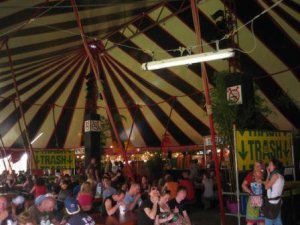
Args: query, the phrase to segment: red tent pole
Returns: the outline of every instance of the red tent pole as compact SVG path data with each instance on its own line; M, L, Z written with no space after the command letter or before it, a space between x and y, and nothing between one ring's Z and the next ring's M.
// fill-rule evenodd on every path
M85 51L92 69L93 73L97 80L99 84L101 86L101 82L97 65L90 51L85 35L80 19L77 6L75 0L70 0L77 23L77 24L79 28ZM128 174L127 175L133 179L134 179L134 177L130 166L128 162L128 158L126 154L125 150L120 139L119 134L117 130L116 125L109 107L108 104L104 91L102 87L100 87L101 91L101 93L109 119L113 129L118 145L121 150L122 155L125 162L125 164L128 170Z
M31 174L32 172L32 167L33 165L35 169L36 167L36 166L33 149L30 140L27 128L27 124L24 113L22 103L20 96L15 74L14 70L13 63L10 50L7 41L5 44L7 49L8 57L11 71L11 75L12 77L15 90L16 94L17 101L19 102L19 111L23 121L24 125L25 137L28 144L29 152L29 168ZM22 136L22 131L21 126L19 121L18 121L20 129L21 134ZM16 103L14 99L14 103L16 110L17 108ZM26 145L25 147L25 151L27 149Z
M224 208L224 204L222 192L221 180L219 170L219 161L217 155L216 146L215 135L215 131L213 118L211 101L210 97L208 81L205 63L201 62L201 69L202 81L204 89L206 104L206 108L209 121L210 132L211 136L212 148L212 154L215 165L216 180L218 193L220 211L221 219L221 224L224 225L226 224ZM200 47L199 49L200 53L203 52L202 43L202 39L201 35L199 19L198 10L196 2L196 0L191 0L191 8L193 16L194 25L197 39L197 42Z

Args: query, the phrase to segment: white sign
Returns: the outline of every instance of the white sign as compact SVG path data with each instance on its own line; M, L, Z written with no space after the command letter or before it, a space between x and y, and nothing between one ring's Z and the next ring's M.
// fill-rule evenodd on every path
M235 105L233 104L238 105L243 103L242 94L242 86L240 85L235 85L237 86L232 86L227 88L227 100L229 103L230 104Z
M91 132L89 131L96 132L100 132L101 129L100 122L99 120L87 120L86 122L85 120L84 131L87 132Z
M204 139L204 145L207 146L211 146L212 144L211 140L211 136L205 136ZM215 136L215 139L216 145L222 144L223 142L223 138L218 136Z

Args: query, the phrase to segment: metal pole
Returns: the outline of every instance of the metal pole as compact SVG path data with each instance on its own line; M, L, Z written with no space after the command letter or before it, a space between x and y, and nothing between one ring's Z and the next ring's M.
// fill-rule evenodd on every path
M207 160L207 157L206 157L206 144L204 140L204 160L205 162L204 161L205 169L206 169L206 166L207 166L207 161L206 161ZM204 139L205 140L205 139Z
M221 180L219 168L219 163L217 155L216 146L215 135L215 131L213 117L211 101L210 97L208 79L205 65L202 61L201 65L201 69L202 83L204 88L206 104L206 108L209 122L209 125L212 142L212 154L215 165L216 180L219 202L221 220L221 224L224 225L226 224L225 212L224 207L224 203L223 199L222 190ZM197 42L198 46L203 46L202 43L199 18L198 10L196 0L191 0L191 6L194 25L196 34ZM201 47L199 51L201 54L203 51L203 47Z
M296 176L295 163L294 154L293 139L293 132L291 132L291 151L292 157L293 169L293 173L294 181L296 181Z
M24 124L24 128L26 140L29 148L30 157L29 157L31 161L30 164L32 164L32 162L35 166L34 154L30 140L27 128L27 123L25 117L21 100L17 83L12 61L11 54L9 47L7 42L6 41L6 45L8 56L11 72L12 77L15 90L16 94L17 101L19 102L19 111L21 115ZM32 173L32 165L30 165L30 173ZM20 131L22 135L22 130L20 130ZM25 148L26 150L26 147Z
M4 150L4 154L6 158L6 151L2 137L1 133L0 136L0 138L2 146L2 149ZM6 163L5 162L3 154L2 156L2 151L0 151L0 156L2 159L3 164L6 171L7 171Z
M241 223L240 208L240 192L239 187L238 166L237 155L238 151L237 149L236 132L236 125L233 125L233 129L234 145L234 154L235 168L236 186L236 190L237 206L237 211L238 225L242 224Z
M70 0L73 10L78 27L79 28L85 52L87 56L92 70L94 75L98 82L101 86L101 82L98 69L95 61L90 51L84 32L80 19L77 6L75 0ZM116 125L111 112L105 95L102 86L100 87L101 91L101 95L104 102L108 117L110 121L114 133L117 140L118 145L121 150L122 155L125 162L125 164L128 170L128 174L126 174L134 180L134 178L131 167L128 162L128 158L126 154L125 150L123 146L117 130Z

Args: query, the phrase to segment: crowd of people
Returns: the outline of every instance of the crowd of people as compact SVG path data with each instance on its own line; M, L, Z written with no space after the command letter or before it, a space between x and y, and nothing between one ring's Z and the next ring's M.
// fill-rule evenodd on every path
M121 162L100 169L94 158L85 170L77 170L75 175L61 174L50 179L44 176L40 177L27 174L16 175L13 170L10 174L5 170L0 177L3 192L17 190L12 196L3 194L0 198L0 225L7 225L92 225L96 224L94 215L111 216L123 214L131 211L135 213L137 225L173 225L192 225L189 216L189 206L194 205L200 206L206 209L212 208L216 204L214 169L204 170L200 175L195 165L191 164L191 169L182 171L178 178L167 172L163 176L152 179L145 175L136 176L132 178L127 176L126 170ZM279 160L270 160L269 166L265 169L263 163L256 162L253 170L247 175L242 184L242 189L250 195L247 205L246 221L248 225L252 224L263 225L282 225L280 212L275 218L268 218L262 214L262 198L264 190L272 205L278 203L284 186L284 178L279 172L280 167Z
M138 225L151 224L179 224L190 225L191 223L188 213L188 206L197 202L197 197L195 188L197 185L202 187L205 191L202 199L205 204L205 208L209 208L214 196L214 180L211 176L213 172L207 171L202 181L198 179L199 174L195 174L195 170L190 171L186 170L182 171L179 177L175 177L168 173L155 179L151 179L145 175L137 176L133 179L126 175L126 170L121 162L105 168L101 171L95 159L91 159L91 163L87 166L85 170L77 171L75 175L62 174L53 177L37 176L31 175L26 173L17 175L13 171L9 173L5 171L0 178L3 194L0 198L0 225L48 225L52 224L57 225L79 225L77 224L91 225L95 224L94 215L111 216L122 214L131 211L135 213ZM12 194L4 194L12 190L16 191Z

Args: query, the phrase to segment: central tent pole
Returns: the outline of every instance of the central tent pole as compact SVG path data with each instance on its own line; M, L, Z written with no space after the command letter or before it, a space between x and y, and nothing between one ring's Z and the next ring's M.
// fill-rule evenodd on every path
M125 162L125 166L127 167L128 175L130 177L134 180L134 178L131 167L128 162L128 158L120 138L117 130L116 125L109 107L101 82L97 65L90 51L85 35L84 30L81 23L76 2L75 0L70 0L77 23L78 27L79 27L80 33L83 43L85 52L87 56L94 75L100 86L101 94L102 98L104 102L108 117L112 126L113 130L114 133L117 140L118 145L121 151L123 158Z
M221 219L221 224L224 225L226 224L224 208L224 204L222 192L221 179L219 169L219 161L217 155L216 146L215 135L215 131L213 117L211 100L210 96L209 89L207 74L206 70L205 63L201 62L201 73L202 81L204 89L206 104L207 115L208 117L211 137L212 147L212 154L215 165L216 180L218 193L220 211ZM196 0L191 0L191 7L193 18L194 24L197 40L197 44L200 46L199 51L201 54L203 52L202 41L198 11Z

